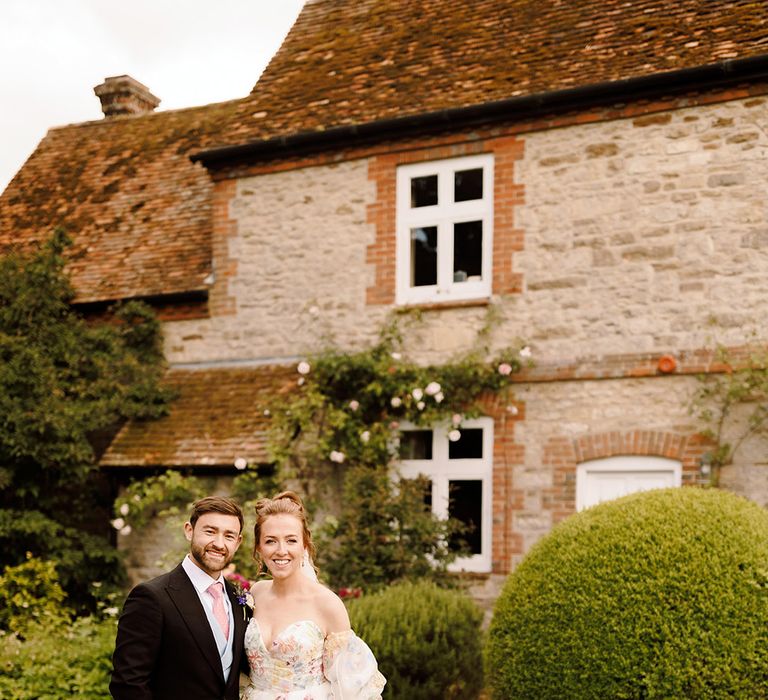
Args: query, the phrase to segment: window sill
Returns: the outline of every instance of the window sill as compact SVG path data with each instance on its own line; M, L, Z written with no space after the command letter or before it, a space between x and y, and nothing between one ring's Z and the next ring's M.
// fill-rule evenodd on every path
M492 302L488 296L483 298L467 300L457 300L438 302L430 302L408 303L397 306L396 311L404 313L414 309L422 311L434 311L451 309L481 307L487 306Z

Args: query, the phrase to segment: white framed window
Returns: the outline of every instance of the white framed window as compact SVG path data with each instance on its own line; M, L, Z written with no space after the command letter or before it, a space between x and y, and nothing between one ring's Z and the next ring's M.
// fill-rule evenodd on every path
M491 296L493 219L493 155L480 155L400 166L397 171L396 199L397 205L396 286L396 300L398 304L406 304L473 299Z
M576 510L580 511L596 504L636 492L658 488L679 487L682 482L682 464L678 461L666 458L650 456L616 456L583 462L577 466L576 479Z
M400 439L400 474L407 479L422 475L430 481L430 487L425 499L436 516L443 519L451 517L464 523L468 529L459 536L468 547L471 554L457 559L449 569L456 571L489 572L491 568L493 422L489 417L465 421L462 425L459 440L451 441L448 437L451 427L435 426L431 428L415 427L403 427Z

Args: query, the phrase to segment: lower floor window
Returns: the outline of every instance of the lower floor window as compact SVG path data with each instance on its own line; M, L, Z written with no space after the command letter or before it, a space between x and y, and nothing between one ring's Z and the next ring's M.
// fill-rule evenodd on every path
M425 500L436 516L445 519L452 518L463 524L463 531L451 538L450 544L456 551L464 549L464 554L451 565L452 570L486 572L491 570L491 529L493 426L492 419L483 418L465 422L459 431L458 439L449 439L457 437L450 427L436 426L430 429L404 429L401 435L400 452L400 472L405 478L426 477L429 485Z

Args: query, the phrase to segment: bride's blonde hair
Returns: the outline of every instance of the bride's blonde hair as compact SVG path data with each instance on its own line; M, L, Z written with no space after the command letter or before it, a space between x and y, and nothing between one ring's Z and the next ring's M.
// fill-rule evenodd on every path
M308 524L308 517L301 498L294 491L284 491L271 498L263 498L258 500L255 505L256 521L254 528L254 545L253 556L259 567L260 572L264 565L258 550L262 527L267 518L274 515L287 514L296 517L302 524L303 543L309 557L309 562L317 574L317 568L314 563L316 555L316 551Z

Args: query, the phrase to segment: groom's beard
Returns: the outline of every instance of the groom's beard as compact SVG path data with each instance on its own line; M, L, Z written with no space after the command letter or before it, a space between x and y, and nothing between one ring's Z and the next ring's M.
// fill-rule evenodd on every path
M220 550L210 547L206 548L192 543L190 553L200 567L205 571L209 573L217 573L224 569L233 559L235 553L225 549ZM208 554L209 549L225 555L222 558L212 557Z

